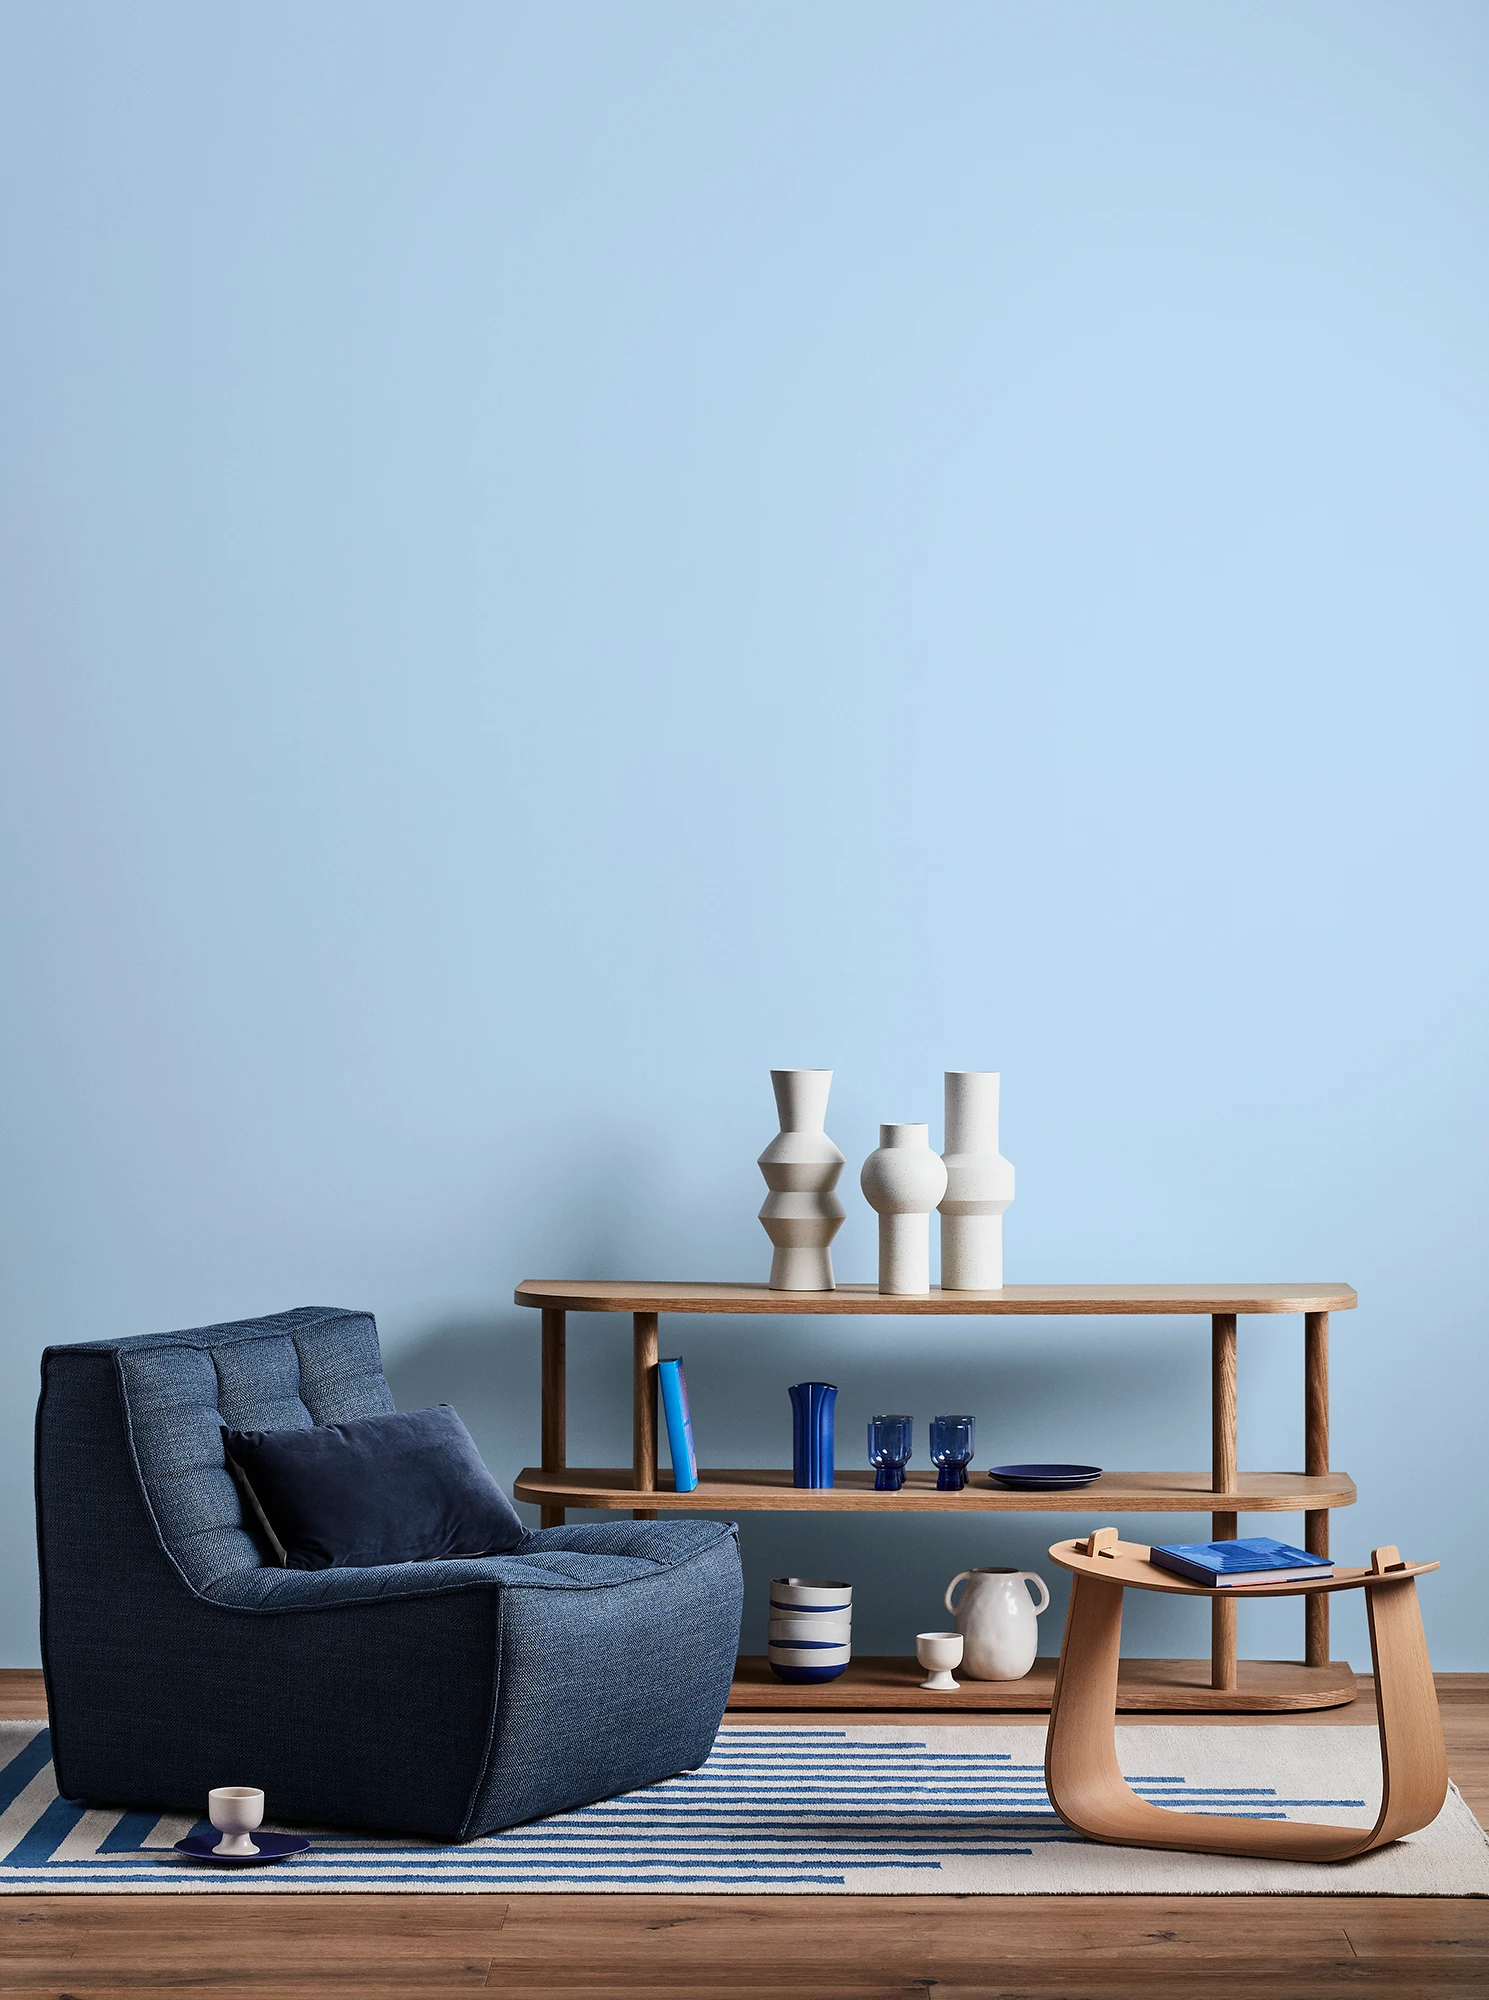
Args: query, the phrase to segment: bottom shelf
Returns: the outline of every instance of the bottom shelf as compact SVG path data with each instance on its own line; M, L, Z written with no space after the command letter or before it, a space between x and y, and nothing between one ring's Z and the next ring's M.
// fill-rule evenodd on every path
M1057 1660L1041 1656L1027 1676L1015 1682L981 1682L964 1678L956 1691L926 1692L917 1685L926 1673L911 1656L858 1657L835 1681L803 1685L783 1683L774 1676L763 1656L740 1656L728 1703L729 1711L781 1709L816 1712L895 1710L968 1714L1048 1712L1052 1700ZM1123 1659L1120 1666L1118 1708L1127 1711L1238 1713L1301 1711L1343 1705L1356 1698L1355 1676L1346 1661L1315 1668L1288 1661L1240 1661L1236 1690L1212 1690L1209 1660Z

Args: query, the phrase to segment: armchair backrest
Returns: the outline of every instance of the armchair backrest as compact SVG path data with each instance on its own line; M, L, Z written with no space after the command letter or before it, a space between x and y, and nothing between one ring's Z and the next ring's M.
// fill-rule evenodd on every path
M260 1547L246 1526L238 1488L226 1466L220 1430L305 1428L390 1412L395 1407L382 1368L375 1323L371 1314L324 1308L301 1308L278 1315L185 1331L51 1348L43 1356L43 1395L38 1427L38 1488L86 1476L86 1459L75 1450L83 1432L121 1430L161 1542L189 1584L203 1593L227 1573L263 1565Z

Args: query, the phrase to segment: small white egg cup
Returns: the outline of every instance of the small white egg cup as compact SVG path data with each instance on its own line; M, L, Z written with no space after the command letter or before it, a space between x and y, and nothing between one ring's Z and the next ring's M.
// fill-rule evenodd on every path
M963 1653L963 1636L959 1631L946 1632L926 1632L917 1635L916 1652L918 1662L928 1670L928 1677L919 1684L924 1690L957 1690L960 1684L952 1677L951 1669L961 1664Z
M224 1836L212 1852L227 1857L251 1857L262 1851L249 1837L261 1824L264 1815L265 1795L261 1789L243 1787L226 1787L210 1790L208 1797L208 1816L212 1825Z

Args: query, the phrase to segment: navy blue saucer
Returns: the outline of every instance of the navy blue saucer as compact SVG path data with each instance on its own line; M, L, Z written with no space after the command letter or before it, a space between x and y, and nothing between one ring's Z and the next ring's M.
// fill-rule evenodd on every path
M1102 1476L1102 1468L1077 1464L1023 1464L989 1468L988 1476L996 1485L1025 1490L1067 1490L1088 1485Z
M175 1843L175 1850L190 1858L230 1867L260 1865L279 1860L308 1849L311 1843L307 1837L256 1830L250 1837L260 1852L251 1856L220 1855L214 1851L222 1836L215 1831L206 1835L193 1835Z

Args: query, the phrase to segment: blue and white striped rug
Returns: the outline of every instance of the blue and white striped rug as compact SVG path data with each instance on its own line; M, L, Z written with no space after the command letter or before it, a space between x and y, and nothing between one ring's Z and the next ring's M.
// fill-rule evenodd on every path
M1050 1809L1043 1782L1043 1727L726 1727L703 1769L626 1796L458 1846L312 1830L311 1850L273 1867L236 1871L190 1863L174 1853L174 1842L208 1825L176 1815L86 1809L57 1797L44 1725L0 1723L0 1888L12 1892L302 1893L306 1892L905 1893L1360 1893L1457 1895L1489 1893L1489 1844L1455 1791L1434 1827L1381 1853L1333 1868L1096 1846L1071 1833ZM1119 1729L1122 1766L1140 1796L1193 1810L1371 1825L1381 1782L1372 1727L1200 1727Z

